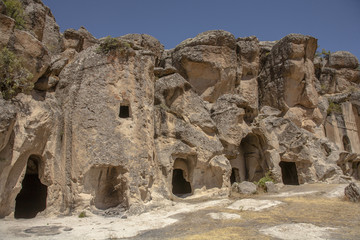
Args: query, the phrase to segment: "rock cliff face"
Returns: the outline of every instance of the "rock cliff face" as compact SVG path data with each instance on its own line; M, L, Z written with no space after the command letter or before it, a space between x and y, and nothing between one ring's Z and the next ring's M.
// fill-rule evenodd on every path
M38 0L22 0L26 16L26 30L15 29L15 20L5 15L5 6L0 0L0 48L6 47L25 60L24 65L33 75L34 88L30 94L19 94L11 100L0 99L0 218L14 213L16 217L34 217L39 211L43 214L66 214L86 208L105 210L139 212L147 202L186 196L210 189L221 195L229 194L233 182L258 181L269 171L277 181L286 184L299 184L317 182L346 182L352 178L360 179L360 76L358 59L349 52L335 52L326 57L315 57L317 38L293 33L275 42L261 42L256 37L236 38L229 32L219 30L204 32L179 44L175 49L165 50L159 41L145 34L130 34L116 38L121 47L109 52L100 51L108 39L96 39L83 27L78 30L70 29L61 34L51 11ZM31 201L35 205L25 205Z

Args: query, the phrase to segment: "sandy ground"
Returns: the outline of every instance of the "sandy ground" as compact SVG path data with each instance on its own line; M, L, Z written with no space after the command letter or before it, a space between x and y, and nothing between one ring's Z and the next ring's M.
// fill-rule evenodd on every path
M216 199L213 197L195 196L177 201L165 201L161 206L154 208L149 212L134 216L129 216L125 219L118 217L105 217L87 213L89 217L81 218L76 216L45 218L40 216L29 220L8 218L0 220L0 239L84 239L88 240L95 239L161 239L360 239L360 204L345 201L343 197L345 185L333 184L307 184L299 186L286 186L277 194L259 194L248 196L234 195L229 198Z

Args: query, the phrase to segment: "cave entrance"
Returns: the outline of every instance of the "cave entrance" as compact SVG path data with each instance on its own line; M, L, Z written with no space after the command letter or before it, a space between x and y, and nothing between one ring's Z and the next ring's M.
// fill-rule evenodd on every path
M84 181L84 188L86 192L91 192L95 194L93 201L95 207L99 209L104 210L114 207L120 206L124 208L128 207L126 195L127 183L123 175L126 171L121 166L103 165L96 165L91 167L89 171L85 174Z
M16 197L15 212L14 214L15 218L27 218L25 219L33 218L40 212L46 209L47 187L46 185L42 184L39 178L39 168L40 158L33 155L29 157L27 165L26 172L25 176L22 182L22 188L20 192Z
M243 153L243 157L245 165L245 180L251 182L255 181L259 181L261 178L265 176L265 172L269 169L263 155L262 144L258 136L254 134L248 134L241 142L241 148Z
M280 165L282 174L282 179L284 184L287 185L299 185L297 170L295 162L285 162L281 161L279 165Z
M232 172L230 178L231 185L232 184L236 182L240 182L240 180L239 169L235 168L232 168Z
M184 178L184 171L181 169L173 169L172 186L172 193L177 196L180 196L184 194L188 194L191 193L191 186L189 182Z

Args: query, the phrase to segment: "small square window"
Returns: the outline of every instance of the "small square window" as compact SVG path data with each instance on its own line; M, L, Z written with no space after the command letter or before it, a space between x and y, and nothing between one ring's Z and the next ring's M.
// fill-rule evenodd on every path
M130 116L130 110L128 105L121 105L120 108L119 117L122 118L129 118Z

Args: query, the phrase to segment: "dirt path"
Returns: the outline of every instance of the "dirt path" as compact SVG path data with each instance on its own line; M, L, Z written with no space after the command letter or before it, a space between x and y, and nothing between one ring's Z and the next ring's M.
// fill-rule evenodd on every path
M179 202L166 202L162 207L138 216L131 216L126 219L122 219L115 217L106 218L95 215L81 219L77 217L53 218L37 218L30 220L16 220L12 219L0 220L0 239L30 239L35 237L39 239L131 239L136 240L141 239L359 239L360 233L360 204L344 201L342 196L345 185L323 184L308 184L299 186L286 186L277 194L259 194L251 196L233 196L229 199L221 199L203 200L203 198L187 200Z

